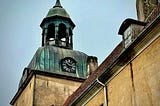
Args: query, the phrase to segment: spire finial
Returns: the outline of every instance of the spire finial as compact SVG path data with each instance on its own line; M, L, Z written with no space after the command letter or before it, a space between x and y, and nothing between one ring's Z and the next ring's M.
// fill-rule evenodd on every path
M57 0L55 6L53 7L62 7L60 1L61 0Z

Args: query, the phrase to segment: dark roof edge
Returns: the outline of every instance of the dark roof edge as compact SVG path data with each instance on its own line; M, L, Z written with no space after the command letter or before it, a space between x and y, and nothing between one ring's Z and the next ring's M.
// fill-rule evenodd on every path
M148 30L149 32L151 28L152 29L156 23L157 22L159 22L160 20L160 13L145 29L141 31L142 32L138 35L137 39L134 40L130 46L129 46L122 52L121 53L118 57L107 69L109 69L115 66L115 64L116 64L120 61L118 60L125 59L123 58L127 56L125 55L131 52L129 51L132 51L134 47L134 45L138 44L138 42L144 38L144 35L145 37L147 32L148 34ZM108 77L109 79L111 75L112 74L115 73L108 70L107 70L105 71L104 72L100 74L98 78L101 82L106 83L106 82L103 81L106 80ZM104 75L106 78L106 79L104 79ZM129 56L128 58L130 58ZM110 72L111 74L109 74Z
M29 82L34 74L32 71L30 74L29 72L29 76L28 74L27 78L23 83L18 89L18 90L13 98L10 103L12 105L14 105L15 102L22 92L26 87Z
M119 33L119 35L123 35L124 31L132 24L137 24L138 25L145 26L147 23L140 21L129 18L128 18L124 20L119 29L118 35Z

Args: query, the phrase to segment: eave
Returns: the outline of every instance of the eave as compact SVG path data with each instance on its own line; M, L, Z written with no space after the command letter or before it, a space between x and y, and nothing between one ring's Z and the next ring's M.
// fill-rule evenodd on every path
M131 45L127 47L129 48L126 48L112 64L107 68L106 69L98 78L101 82L106 83L108 83L111 77L113 77L122 66L123 66L132 60L142 52L146 47L147 44L147 47L150 43L158 37L160 36L160 32L159 32L160 30L157 28L160 28L160 14L156 19L145 28L131 44ZM151 33L153 34L150 34Z
M76 26L70 18L68 18L60 16L50 16L52 17L47 17L43 19L40 25L41 29L42 28L44 23L46 22L44 21L49 21L53 19L60 19L69 21L73 27L74 28Z

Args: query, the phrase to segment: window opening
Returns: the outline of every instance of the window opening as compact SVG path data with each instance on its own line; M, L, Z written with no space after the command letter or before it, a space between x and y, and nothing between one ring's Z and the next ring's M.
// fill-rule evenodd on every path
M66 46L66 34L67 36L66 32L66 28L65 24L61 23L60 25L59 23L58 35L59 45L62 46Z
M55 28L54 24L50 24L48 27L48 29L47 38L46 38L48 43L51 44L49 45L55 44L55 40L54 42L55 38Z
M63 39L61 38L66 38L66 26L65 25L61 23L59 26L58 35L58 39L61 40Z

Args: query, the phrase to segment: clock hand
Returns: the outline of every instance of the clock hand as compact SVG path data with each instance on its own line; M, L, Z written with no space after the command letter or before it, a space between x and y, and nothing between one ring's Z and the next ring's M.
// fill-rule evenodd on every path
M73 67L74 65L75 64L70 64L67 62L66 62L68 66L69 66Z

